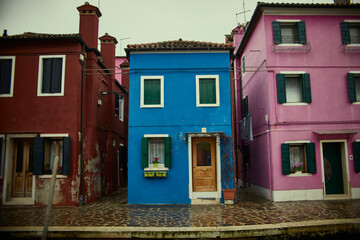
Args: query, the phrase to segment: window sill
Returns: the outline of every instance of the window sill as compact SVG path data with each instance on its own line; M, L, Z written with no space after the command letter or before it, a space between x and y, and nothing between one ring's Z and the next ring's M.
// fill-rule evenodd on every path
M309 42L305 44L273 44L273 48L272 51L275 52L310 52L311 50L311 46Z
M360 52L360 44L346 44L342 45L342 51L345 52Z
M360 105L360 102L352 102L353 105Z
M164 108L164 105L141 105L140 108Z
M284 103L281 105L286 106L305 106L310 104L306 103L300 102L298 103Z
M52 178L52 175L48 174L46 175L39 175L38 178L43 179L48 179ZM55 176L57 177L55 178L59 179L63 179L69 177L66 175L62 175L60 174Z
M286 176L291 177L301 177L308 176L312 176L312 174L308 173L292 173Z
M169 169L170 168L162 167L156 167L158 168L151 167L147 167L149 168L145 168L144 171L168 171Z

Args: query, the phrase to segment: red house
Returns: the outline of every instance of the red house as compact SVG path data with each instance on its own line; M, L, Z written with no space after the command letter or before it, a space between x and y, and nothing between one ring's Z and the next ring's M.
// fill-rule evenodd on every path
M107 34L99 38L101 42L101 52L97 49L99 20L102 12L96 7L87 3L77 8L80 15L80 29L78 34L48 34L26 33L19 35L7 36L6 31L0 39L0 116L0 179L1 205L41 205L46 203L55 155L59 155L59 165L53 203L57 205L76 205L86 203L117 190L120 184L120 167L126 162L127 136L127 91L115 79L115 47L117 40Z

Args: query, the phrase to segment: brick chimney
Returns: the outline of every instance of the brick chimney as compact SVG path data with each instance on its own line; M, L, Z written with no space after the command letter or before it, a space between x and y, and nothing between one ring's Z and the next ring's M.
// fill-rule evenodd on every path
M97 7L91 5L87 2L85 2L85 4L77 8L78 12L79 10L80 17L79 32L86 45L91 48L97 48L98 39L98 35L99 19L102 15L100 11Z
M118 43L115 37L108 35L108 33L105 33L105 35L99 38L101 42L101 53L103 60L103 64L109 69L111 69L111 72L115 72L115 54L116 46L114 46Z

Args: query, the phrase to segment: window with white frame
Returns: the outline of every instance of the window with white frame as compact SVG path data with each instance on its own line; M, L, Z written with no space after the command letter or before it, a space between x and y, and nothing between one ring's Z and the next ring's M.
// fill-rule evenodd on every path
M119 116L119 120L122 121L124 121L124 100L123 96L117 93L115 95L115 116Z
M272 22L273 34L273 38L274 44L305 44L307 43L306 34L305 22L300 20L281 20L283 19L275 21Z
M220 106L219 81L219 76L217 75L197 75L196 78L196 103L197 107L216 107Z
M308 173L316 173L316 158L315 143L307 142L300 142L294 141L296 142L288 142L281 144L282 171L283 174L286 175L297 172Z
M345 21L340 23L341 29L341 33L342 43L345 44L360 44L360 20L345 20Z
M0 97L11 97L13 94L14 78L15 58L14 56L0 56Z
M38 96L64 96L65 67L65 55L43 55L45 56L40 56L39 61L38 85Z
M352 102L360 102L360 72L351 72L347 74L348 91L349 97L349 101Z
M312 103L311 93L310 74L304 73L287 72L283 72L276 75L277 83L277 87L278 103Z
M166 134L153 134L149 135L145 135L142 139L142 168L154 168L154 163L156 163L158 167L162 167L171 168L171 138Z
M164 107L164 77L162 76L141 76L141 99L140 107L143 108L155 108Z

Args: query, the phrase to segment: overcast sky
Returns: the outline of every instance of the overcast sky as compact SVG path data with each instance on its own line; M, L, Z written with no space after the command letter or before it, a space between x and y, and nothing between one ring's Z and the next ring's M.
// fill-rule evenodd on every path
M92 5L99 7L102 14L99 26L99 37L106 33L117 38L118 42L116 55L124 55L123 49L128 44L158 42L178 39L213 42L225 42L225 34L229 34L236 26L237 22L244 23L244 15L239 13L244 11L243 0L87 0ZM0 0L0 30L2 35L3 29L7 29L8 35L21 34L25 32L50 33L64 34L69 33L78 33L79 27L79 15L76 7L83 5L85 0ZM249 21L256 6L257 0L245 0L245 5L246 15L246 20ZM285 2L332 3L334 0L262 0L262 2ZM352 0L352 2L360 2L360 0Z

